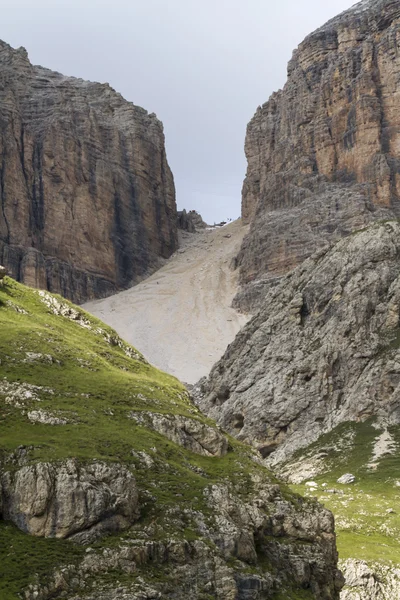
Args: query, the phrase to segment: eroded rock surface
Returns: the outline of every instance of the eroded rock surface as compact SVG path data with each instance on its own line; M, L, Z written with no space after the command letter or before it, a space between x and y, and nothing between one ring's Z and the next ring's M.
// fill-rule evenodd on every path
M177 249L177 218L173 178L166 159L162 124L155 116L125 100L107 84L91 83L30 64L25 48L15 49L0 41L0 259L13 277L29 285L57 292L77 302L108 295L138 281L158 266L161 258L168 258Z
M107 532L115 532L128 528L139 516L138 503L138 492L134 476L126 467L116 464L109 464L98 462L80 466L76 460L69 460L61 464L39 463L33 466L25 466L15 472L7 471L1 476L2 502L1 510L3 518L11 521L23 531L35 536L67 538L88 542Z
M201 216L197 211L193 210L188 211L184 210L178 212L178 228L182 230L190 233L194 233L202 230L206 228L207 224L203 220Z
M185 387L176 379L150 366L136 350L123 342L117 333L81 309L47 292L37 292L6 277L0 292L0 460L0 558L2 567L0 598L11 590L26 600L80 599L129 600L168 598L172 600L268 600L278 595L285 597L300 595L305 588L314 600L338 600L342 583L337 567L338 559L332 514L316 502L296 495L264 467L255 449L230 439L194 406Z
M273 94L269 101L259 108L248 126L245 146L248 163L247 175L243 186L242 219L252 224L238 257L242 283L247 284L255 280L280 276L291 270L327 242L334 242L373 221L400 214L399 146L400 142L399 87L400 60L398 50L400 35L400 6L393 0L371 0L358 4L307 37L294 53L288 67L288 80L283 90ZM259 295L265 291L262 286L243 297L238 297L237 304L246 310L259 307Z
M360 560L349 559L346 561L342 561L341 567L346 578L346 585L340 596L341 600L391 600L400 597L400 570L395 567L391 568L378 564L368 564L364 561Z
M172 441L182 446L186 449L204 456L223 456L227 453L228 447L228 440L218 429L205 424L195 419L191 419L180 415L168 415L140 412L142 413L130 413L130 418L142 425L150 428L165 436Z
M231 434L254 445L273 463L279 462L345 421L365 420L373 416L392 425L400 422L399 384L400 380L400 223L394 221L373 226L339 242L333 247L314 255L269 291L259 313L244 327L211 372L210 378L196 387L199 406Z

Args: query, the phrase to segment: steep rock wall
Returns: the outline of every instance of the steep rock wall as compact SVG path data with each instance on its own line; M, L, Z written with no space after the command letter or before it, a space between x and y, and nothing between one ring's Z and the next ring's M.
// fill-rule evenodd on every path
M242 283L248 283L259 278L282 276L329 241L333 242L372 221L400 214L400 118L398 109L400 96L400 4L392 0L364 0L306 38L294 53L288 67L288 80L283 90L273 94L269 101L259 108L248 126L245 147L248 163L247 175L243 187L242 218L251 224L251 230L244 242L238 258Z
M228 432L253 445L273 464L280 463L342 423L349 421L362 422L372 418L394 425L400 424L400 223L393 221L374 225L361 232L340 241L332 248L313 255L268 292L263 307L241 331L211 372L209 378L195 389L199 406Z
M112 293L137 281L157 266L160 257L169 257L177 248L177 218L173 178L166 159L162 124L154 115L126 101L107 84L93 83L62 75L40 67L32 66L24 49L15 50L0 41L0 259L12 276L29 285L50 289L78 302Z

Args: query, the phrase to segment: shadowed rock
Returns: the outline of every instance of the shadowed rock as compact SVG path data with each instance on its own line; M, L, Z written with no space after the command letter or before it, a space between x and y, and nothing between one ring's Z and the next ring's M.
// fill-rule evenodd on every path
M13 277L29 285L60 293L76 302L111 294L136 282L158 267L161 258L167 258L178 248L174 181L166 157L162 124L155 116L125 100L107 84L93 83L70 77L30 64L25 48L14 50L4 42L0 42L0 249L0 259Z

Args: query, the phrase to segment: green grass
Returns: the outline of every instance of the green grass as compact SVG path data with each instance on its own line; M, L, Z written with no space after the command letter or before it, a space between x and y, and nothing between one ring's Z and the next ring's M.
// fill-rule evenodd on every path
M72 544L67 541L59 540L38 538L24 534L11 524L0 521L0 594L1 600L14 600L18 597L18 593L30 583L36 579L44 583L49 575L56 566L63 563L75 564L84 556L85 548Z
M245 499L253 492L251 473L256 472L272 483L277 481L266 469L257 465L251 458L251 450L234 439L230 439L230 450L224 458L205 457L189 452L161 435L138 424L128 416L132 412L148 411L186 416L214 426L213 422L201 414L191 403L185 388L179 381L149 365L140 354L119 339L115 332L95 318L60 297L56 297L65 309L78 310L78 320L54 314L37 292L6 278L4 286L0 286L0 467L7 470L19 467L8 458L20 446L26 447L28 465L40 461L59 461L73 457L83 462L95 459L123 463L134 470L140 493L141 517L131 530L118 535L106 537L92 544L96 551L117 546L133 537L139 540L146 526L152 526L152 539L175 539L196 540L200 536L197 527L188 516L172 522L166 515L178 507L200 511L209 519L214 518L204 498L204 489L215 483L228 483L236 487L239 496ZM79 561L84 550L67 541L38 539L24 534L11 525L0 521L0 599L11 600L30 583L37 581L44 583L55 567ZM4 383L35 386L33 397L20 401L20 405L7 401L10 396ZM27 413L38 409L70 421L67 425L51 425L31 422ZM303 501L283 486L284 496L300 506ZM152 461L152 467L144 467L140 455L144 451ZM159 568L159 577L168 577L168 570ZM111 572L104 578L113 580L118 576ZM43 355L33 360L27 352ZM44 354L52 357L50 363Z
M323 460L323 472L311 479L319 485L313 492L304 484L290 486L298 493L314 496L335 514L338 550L340 559L354 558L388 565L400 563L400 546L398 542L400 534L400 487L395 483L400 481L400 426L388 427L395 444L395 454L386 454L376 461L378 466L373 470L367 466L372 461L374 442L382 431L373 427L372 420L362 423L345 423L321 438L304 452L308 456L317 456L321 451L327 453ZM356 476L355 484L345 485L337 484L337 479L345 473L351 473ZM336 489L338 493L326 493L326 489ZM299 460L302 453L298 452L294 460ZM321 484L327 484L325 490ZM391 509L395 513L386 513Z

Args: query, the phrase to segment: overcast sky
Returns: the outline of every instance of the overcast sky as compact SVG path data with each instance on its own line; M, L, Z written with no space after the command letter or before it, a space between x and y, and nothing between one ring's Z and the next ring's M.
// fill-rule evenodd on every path
M32 62L70 75L109 83L127 99L157 114L164 124L168 158L175 177L178 207L198 210L208 222L238 217L240 213L241 188L246 168L243 146L246 126L258 106L266 101L271 93L284 85L286 78L286 67L293 50L305 36L330 18L354 4L351 0L77 0L1 0L0 37L14 47L25 46Z

